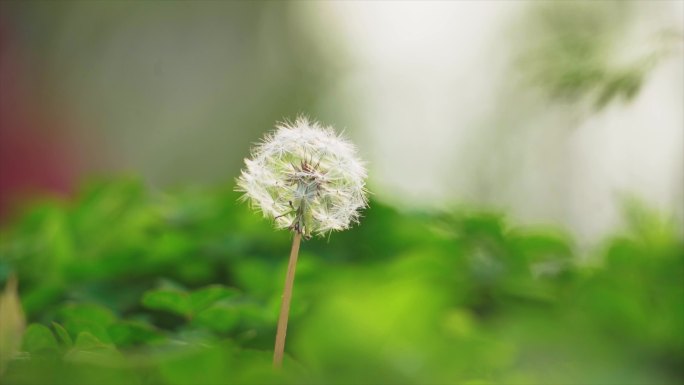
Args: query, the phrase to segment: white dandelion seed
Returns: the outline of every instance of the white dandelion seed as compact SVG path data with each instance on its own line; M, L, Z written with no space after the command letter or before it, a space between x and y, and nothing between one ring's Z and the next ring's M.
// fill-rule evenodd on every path
M244 192L243 199L247 200L266 217L273 219L277 228L286 228L292 230L294 234L283 294L276 336L273 363L275 367L281 367L283 359L288 318L300 241L302 237L308 238L312 234L323 234L348 228L359 220L360 212L367 204L365 185L366 172L362 162L358 159L354 145L335 133L331 127L324 127L301 116L293 123L283 123L276 126L276 130L265 137L263 141L254 148L250 159L245 159L245 167L237 181L237 190Z
M322 235L334 231L344 230L359 221L359 211L367 205L365 185L366 173L365 167L358 157L354 146L330 127L326 127L300 116L294 123L282 123L276 126L276 130L265 137L263 141L254 148L250 159L245 159L245 167L237 181L237 190L245 193L243 199L247 200L266 217L273 219L277 228L289 229L308 237L312 234Z

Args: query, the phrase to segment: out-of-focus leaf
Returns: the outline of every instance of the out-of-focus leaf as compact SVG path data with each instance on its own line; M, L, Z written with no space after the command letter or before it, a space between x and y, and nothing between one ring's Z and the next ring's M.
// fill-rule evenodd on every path
M62 326L59 324L55 322L52 323L52 324L55 331L60 340L67 348L71 348L73 345L73 341L67 330Z
M237 290L219 285L212 285L190 292L178 287L170 287L165 287L149 291L145 293L142 299L143 305L151 309L168 311L189 318L191 318L203 310L209 307L217 301L226 299L237 295Z
M26 321L17 292L18 283L15 275L10 277L0 297L0 375L2 375L6 364L19 350L26 325Z
M204 348L200 349L195 348L189 349L166 361L161 363L159 369L164 382L171 385L216 384L226 382L235 375L230 371L231 358L229 353L223 349L211 348Z
M217 332L226 332L230 331L236 327L240 319L240 310L233 304L228 304L219 302L204 310L198 313L194 321L197 325L205 326Z
M40 324L30 324L24 335L22 347L25 351L36 354L37 353L42 353L48 351L58 351L58 344L51 330L45 326Z
M78 335L83 332L88 332L96 336L103 341L111 342L106 330L107 327L116 321L116 315L110 310L100 305L84 303L80 304L76 303L71 303L61 308L58 313L58 316L67 331L72 335Z
M77 337L73 347L65 354L64 359L67 361L92 364L107 365L120 365L122 362L120 353L116 350L112 344L105 343L89 332L80 332Z
M119 347L124 347L143 344L151 344L164 341L165 337L163 333L147 323L131 321L121 321L107 327L107 331L114 344Z
M235 289L229 288L219 285L210 285L212 286L205 287L192 292L189 297L190 306L193 314L196 314L209 307L217 301L236 296L239 292Z
M165 289L153 290L145 293L142 299L142 304L151 309L168 311L182 316L189 317L192 309L187 292L177 290Z

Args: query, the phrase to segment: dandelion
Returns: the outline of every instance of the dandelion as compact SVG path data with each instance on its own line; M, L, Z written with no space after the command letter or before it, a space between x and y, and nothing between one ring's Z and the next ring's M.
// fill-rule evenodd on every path
M301 238L307 239L314 235L323 235L347 229L359 221L360 210L367 206L365 183L366 170L356 153L355 146L329 128L300 116L294 123L281 123L254 148L250 159L245 159L245 167L237 181L237 190L244 193L242 198L266 217L272 219L276 228L291 230L294 234L278 325L274 355L274 367L282 365L288 317L296 264Z

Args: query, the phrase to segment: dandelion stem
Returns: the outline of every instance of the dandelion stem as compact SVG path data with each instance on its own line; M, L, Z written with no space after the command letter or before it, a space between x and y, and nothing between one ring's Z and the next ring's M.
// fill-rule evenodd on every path
M273 360L273 364L274 368L279 368L282 366L285 344L290 305L295 275L296 266L301 238L301 232L295 231L289 260L279 317L276 336Z

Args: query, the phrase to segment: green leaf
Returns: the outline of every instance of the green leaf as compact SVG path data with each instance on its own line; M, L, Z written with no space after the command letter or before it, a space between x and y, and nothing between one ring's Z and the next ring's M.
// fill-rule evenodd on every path
M195 324L203 326L217 332L227 332L233 330L238 324L240 320L240 313L238 308L232 304L224 303L218 303L199 313L194 320Z
M223 300L237 295L238 291L235 289L226 287L219 285L211 285L193 292L190 295L190 305L193 314L196 314L209 307L219 300Z
M53 328L54 328L56 333L60 340L67 348L71 348L73 345L73 341L65 328L59 324L55 322L52 322Z
M91 349L100 348L106 345L95 336L90 333L86 332L81 332L77 337L76 342L74 345L74 349Z
M151 309L168 311L188 318L192 318L200 312L218 301L226 299L237 295L238 290L218 285L213 285L202 288L190 293L182 289L174 287L169 287L168 285L163 288L149 291L144 294L142 301L143 305Z
M59 313L62 318L66 320L76 320L90 322L105 326L113 323L116 319L116 317L112 311L102 306L95 304L89 304L70 304L62 308Z
M146 344L163 341L165 338L161 332L152 326L146 323L133 321L122 321L110 326L107 330L116 346L129 346L133 345Z
M187 292L169 289L147 291L143 296L142 303L145 307L156 310L161 310L170 312L187 317L191 316L191 306Z
M65 360L75 362L96 364L103 365L121 364L121 355L112 344L105 343L89 332L80 332L77 337L73 347L64 357Z
M58 314L61 319L66 330L72 335L78 335L82 332L88 332L96 336L100 339L107 342L111 342L106 330L107 327L116 321L116 317L112 311L106 308L96 304L70 304L59 310Z
M51 330L46 326L39 324L31 324L26 331L23 340L23 350L33 353L39 353L49 351L58 351L58 344Z

